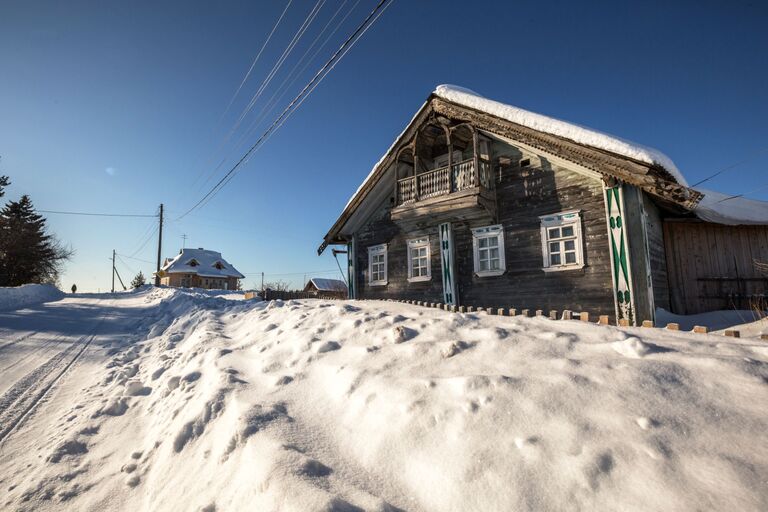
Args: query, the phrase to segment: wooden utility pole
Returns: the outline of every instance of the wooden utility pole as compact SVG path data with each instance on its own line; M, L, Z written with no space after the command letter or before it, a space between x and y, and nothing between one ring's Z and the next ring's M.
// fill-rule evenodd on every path
M261 289L263 295L264 289L264 272L261 272Z
M157 265L155 277L155 286L160 286L160 276L159 274L161 266L162 241L163 223L163 213L164 207L161 202L159 213L159 235L158 242Z
M115 258L116 252L113 248L112 263L112 281L111 292L114 293L115 291Z

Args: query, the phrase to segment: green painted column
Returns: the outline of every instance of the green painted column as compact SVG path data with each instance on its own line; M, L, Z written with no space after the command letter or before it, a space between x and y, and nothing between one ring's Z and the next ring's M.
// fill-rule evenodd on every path
M624 215L623 187L619 184L612 187L605 186L605 195L609 242L613 283L613 290L617 319L627 319L630 325L636 325L636 317L634 307L634 298L632 294L631 270Z

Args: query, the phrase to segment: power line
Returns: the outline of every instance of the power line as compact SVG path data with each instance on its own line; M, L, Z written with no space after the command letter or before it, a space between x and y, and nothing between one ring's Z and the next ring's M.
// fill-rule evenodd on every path
M287 120L304 102L325 77L346 54L362 36L373 24L387 8L389 4L381 10L371 22L362 31L354 42L342 52L338 58L319 79L313 84L302 98L297 103L295 99L281 115L282 119L278 118L279 123L272 127L266 132L266 136L262 142L262 144L266 142ZM234 177L234 173L231 177L230 175L220 188L226 186ZM246 155L245 162L247 164L251 156ZM289 111L287 110L295 103L294 108ZM306 86L302 92L308 89Z
M351 8L336 25L332 32L327 36L323 42L295 75L296 70L304 61L307 55L317 44L317 42L322 36L342 9L347 4L348 0L344 1L330 19L319 34L292 69L284 80L279 86L241 137L236 143L235 150L239 149L245 141L249 139L267 115L271 113L276 105L285 95L310 64L312 63L318 54L328 43L356 8L361 0L357 0ZM222 165L220 164L216 170Z
M271 125L231 169L191 208L175 220L179 220L196 209L225 185L228 180L261 144L277 129L282 125L291 113L297 109L322 80L334 67L364 33L378 18L393 0L380 0L376 7L345 41L291 102Z
M141 251L154 236L155 234L159 230L159 226L155 225L154 229L153 229L136 250L132 253L130 257L132 258Z
M751 154L746 158L740 161L722 169L716 172L710 176L690 186L695 187L710 180L715 177L729 170L748 162L752 160L757 156L762 154L768 152L768 147L759 150Z
M763 185L746 192L730 196L725 198L718 201L718 203L722 203L730 200L743 197L747 195L750 195L763 190L768 189L768 183Z
M138 258L133 257L122 254L116 253L117 256L126 258L140 262L153 265L155 264L155 262Z
M269 273L265 272L264 275L267 276L287 276L307 274L317 274L324 273L337 272L337 269L330 269L328 270L307 271L288 273ZM242 272L242 274L247 275L260 275L262 272Z
M244 85L250 76L257 62L283 19L293 0L288 0L287 4L276 22L256 56L252 62L250 67L241 82L234 94L221 117L220 122L228 112Z
M249 102L241 112L232 128L228 132L217 150L229 141L231 137L238 129L245 118L250 112L266 88L271 82L285 61L316 17L326 0L317 0L317 2L304 20L295 34L256 91ZM222 161L207 177L203 183L201 188L207 184L224 161Z
M63 211L47 210L37 209L35 210L42 213L71 215L88 216L113 217L141 217L139 218L157 217L156 213L152 215L144 214L121 214L101 213L83 212Z

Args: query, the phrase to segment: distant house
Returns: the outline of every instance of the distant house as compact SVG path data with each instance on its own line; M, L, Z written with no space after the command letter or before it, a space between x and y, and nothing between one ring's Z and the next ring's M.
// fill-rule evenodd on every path
M304 288L304 292L314 293L315 295L327 297L347 298L348 292L346 284L342 280L319 278L311 278Z
M232 290L237 289L238 280L245 277L225 260L219 252L199 248L197 249L182 249L180 253L173 258L166 258L159 273L161 286Z
M753 302L768 294L768 281L758 265L768 261L768 204L690 187L672 161L658 151L593 130L496 102L455 86L440 86L427 100L351 198L319 247L319 254L329 245L347 245L349 297L363 299L406 299L448 304L553 311L587 311L631 324L654 319L658 307L683 315L722 309L751 309Z

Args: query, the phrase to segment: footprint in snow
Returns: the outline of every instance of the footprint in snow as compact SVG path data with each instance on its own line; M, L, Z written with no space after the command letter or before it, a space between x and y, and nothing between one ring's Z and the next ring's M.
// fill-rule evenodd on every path
M318 353L324 353L337 350L341 348L341 346L338 342L334 341L328 341L319 346L316 351Z

